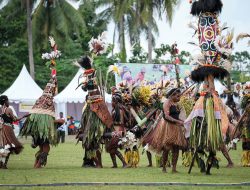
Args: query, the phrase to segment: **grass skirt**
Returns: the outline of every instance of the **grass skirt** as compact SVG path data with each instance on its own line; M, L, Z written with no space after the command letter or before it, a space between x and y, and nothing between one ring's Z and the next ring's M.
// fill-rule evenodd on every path
M191 114L189 114L193 117L186 119L191 121L192 122L191 126L190 135L190 146L193 148L197 148L197 147L211 151L215 151L220 149L220 148L223 143L223 139L222 130L224 125L228 127L228 120L223 111L220 107L220 102L215 98L217 97L201 97L196 103L202 104L199 106L195 105L195 107Z
M124 159L128 166L134 168L136 168L138 165L140 160L140 156L139 151L137 148L135 148L131 151L130 149L126 150L125 149L124 155Z
M20 134L22 136L26 136L30 135L34 138L34 142L36 145L40 145L44 143L48 143L52 145L56 145L57 143L57 130L55 124L54 125L55 118L50 115L44 114L42 114L32 113L26 120Z
M10 146L9 150L11 154L12 153L18 154L22 151L23 147L21 143L19 142L14 133L12 126L7 124L0 124L0 149L6 147L4 146L8 145Z
M178 146L182 148L185 148L187 144L184 134L182 130L182 127L171 123L167 122L162 118L155 128L151 128L153 129L150 131L143 137L142 142L144 144L148 144L148 146L149 150L158 153L156 154L161 154L163 148L169 148L169 147L174 145Z
M242 154L241 163L242 166L245 167L250 167L250 151L248 150L244 150Z
M100 146L104 129L105 126L99 118L96 113L91 110L89 105L88 104L82 115L81 121L81 125L82 139L83 146L86 150L88 159L96 156L96 151L100 149Z

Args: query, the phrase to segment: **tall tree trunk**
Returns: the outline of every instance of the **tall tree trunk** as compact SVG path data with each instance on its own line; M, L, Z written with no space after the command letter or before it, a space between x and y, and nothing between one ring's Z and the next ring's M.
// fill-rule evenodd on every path
M127 57L126 53L125 38L125 30L124 21L124 17L123 15L119 23L118 23L119 39L120 51L121 57L120 55L121 61L122 63L126 63L126 55Z
M149 19L147 33L148 31L148 63L150 64L152 63L152 59L153 43L152 29L153 15L153 5L152 5L150 6L149 7Z
M113 35L112 44L113 42L112 54L112 58L114 54L115 42L116 32L117 28L117 24L115 23L114 31Z
M27 12L27 24L28 38L28 42L29 58L30 74L33 79L35 79L34 63L33 52L33 44L32 33L32 29L31 12L32 10L30 6L31 4L30 5L30 0L26 0Z
M140 44L140 29L139 29L141 24L140 21L140 10L141 8L140 1L138 0L136 2L136 16L135 27L135 31L134 31L135 33L133 37L133 41L132 41L131 45L138 44Z

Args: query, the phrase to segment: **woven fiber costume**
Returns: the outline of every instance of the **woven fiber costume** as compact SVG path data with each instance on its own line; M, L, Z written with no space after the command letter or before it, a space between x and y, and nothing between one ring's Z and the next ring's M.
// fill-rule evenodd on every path
M247 82L244 87L244 91L242 94L243 96L241 104L241 108L244 110L243 114L240 119L238 125L239 128L241 133L242 143L242 147L243 151L241 161L242 166L245 166L250 167L250 83L248 82ZM237 36L236 41L237 42L241 39L250 37L250 34L245 33L241 33ZM240 95L241 95L240 89L241 91L241 86L240 84L236 84L239 85L237 90ZM250 46L250 41L248 41L248 46Z
M246 167L250 167L250 85L248 82L245 87L245 95L244 95L241 103L241 107L244 111L242 117L242 118L239 122L239 128L241 133L242 143L242 147L243 151L241 161L242 166Z
M204 88L191 113L185 122L185 126L189 132L191 125L190 138L190 146L195 149L197 154L200 153L205 154L205 151L210 152L207 161L207 168L202 167L201 171L210 174L210 170L213 164L218 167L218 161L216 158L216 150L218 150L223 143L222 129L224 132L228 125L228 119L225 111L223 107L222 102L218 96L214 86L214 78L222 79L230 73L224 68L228 68L228 63L225 59L228 57L226 50L230 49L233 45L228 41L232 41L232 37L224 42L224 38L221 34L221 29L218 24L218 15L221 11L222 7L222 2L219 0L199 0L192 3L191 14L199 17L197 30L201 52L203 56L203 60L199 62L197 67L192 71L191 76L192 80L196 82L204 82ZM201 165L206 166L203 162Z
M7 164L11 153L19 154L23 148L22 144L19 142L14 133L13 126L13 121L17 121L18 120L13 114L9 114L7 113L7 109L11 109L9 107L8 97L4 95L0 95L0 103L1 107L0 116L0 169L7 169Z
M23 128L21 130L21 135L24 136L31 135L33 139L32 147L35 148L39 145L40 150L35 155L36 158L34 166L35 168L39 168L46 165L47 161L47 157L50 149L50 145L57 145L57 131L55 123L55 109L54 105L53 98L57 92L57 82L55 66L55 58L60 57L60 51L58 51L54 40L51 36L50 38L51 46L53 50L50 54L46 53L46 55L43 54L42 58L47 55L46 59L51 59L50 67L51 69L51 77L44 90L42 95L36 102L31 111L31 115L27 119L24 124Z
M130 118L132 126L130 126L130 131L126 134L125 143L124 144L126 148L125 151L125 159L131 167L137 167L139 163L140 159L139 150L138 148L140 144L140 140L144 134L147 128L146 127L150 122L151 117L154 115L157 110L156 106L154 104L156 100L156 99L153 100L151 96L152 91L150 86L138 86L140 87L135 87L132 91L131 95L131 100L128 106L129 111L130 109L131 116ZM153 166L152 165L152 163L151 154L147 151L147 155L149 159L149 165Z
M172 172L176 172L177 162L180 148L186 148L186 142L184 134L182 130L183 126L183 121L181 121L179 117L180 113L180 109L178 105L180 93L180 89L176 88L173 88L168 91L166 100L163 105L163 110L156 120L155 125L151 132L143 137L143 143L148 145L148 149L159 154L163 153L162 154L162 158L163 172L166 172L166 166L168 159L170 149L172 152Z
M92 60L88 57L82 57L78 62L81 67L85 69L83 76L85 79L81 84L83 90L88 92L88 95L86 97L86 103L83 110L81 121L81 128L79 133L76 138L82 141L83 148L85 148L86 154L84 160L93 160L97 167L101 168L102 166L101 153L100 146L102 139L103 134L105 130L111 129L113 125L113 121L104 100L99 87L97 83L96 74L96 70L92 66ZM83 163L83 166L87 164Z
M117 168L116 156L120 159L123 165L123 167L126 167L127 165L122 155L118 149L119 147L119 142L120 138L122 138L126 132L125 123L127 121L126 110L122 103L122 94L119 90L115 89L113 89L112 96L112 116L114 124L114 131L111 133L107 133L103 136L105 136L109 135L111 137L106 138L105 143L106 147L106 151L110 153L110 156L112 160L113 164L113 168Z

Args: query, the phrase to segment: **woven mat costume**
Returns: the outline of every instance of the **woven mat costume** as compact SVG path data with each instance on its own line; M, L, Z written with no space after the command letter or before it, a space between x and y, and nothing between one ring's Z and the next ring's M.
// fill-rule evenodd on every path
M218 24L218 13L220 13L222 8L222 2L219 0L199 0L192 3L191 14L199 17L197 30L199 43L203 57L202 61L198 61L198 66L191 72L191 79L197 83L204 82L203 86L204 90L200 93L201 95L195 104L191 113L185 122L186 132L187 130L186 137L190 137L190 146L200 153L204 155L207 150L209 154L207 161L207 168L205 169L205 163L202 163L201 172L206 172L206 174L210 174L211 165L216 165L218 168L218 161L215 156L217 151L223 143L223 138L222 131L227 131L228 124L228 120L226 112L223 107L222 102L215 90L214 83L214 79L222 79L230 73L226 70L228 62L226 61L227 55L223 50L231 48L231 44L232 37L228 40L224 41L227 43L222 43L224 38L221 34L221 30Z
M51 69L51 77L44 90L42 96L38 99L30 112L31 115L27 118L22 129L20 133L22 136L26 136L31 135L33 139L32 148L36 148L38 145L40 149L35 156L36 158L34 166L35 168L39 168L46 165L48 153L50 149L50 145L57 145L57 131L55 123L55 109L53 99L57 92L57 82L55 64L55 57L49 55L47 59L51 59L50 67ZM57 49L54 39L50 37L51 46L53 50L52 55L59 56L60 52Z
M30 135L33 137L34 143L37 147L37 145L41 145L45 143L50 143L48 144L56 145L57 143L57 132L56 128L54 124L55 118L55 109L54 105L53 98L54 97L57 85L57 81L56 77L51 77L44 90L42 96L38 99L30 112L31 114L27 119L24 124L24 126L22 129L21 134L22 136L26 135Z

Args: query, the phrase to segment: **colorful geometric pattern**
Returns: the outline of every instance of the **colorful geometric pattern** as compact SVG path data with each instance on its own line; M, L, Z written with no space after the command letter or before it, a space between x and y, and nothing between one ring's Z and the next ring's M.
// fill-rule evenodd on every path
M219 32L217 20L217 15L213 13L202 13L199 18L198 29L199 38L199 42L203 55L205 56L206 64L214 64L214 63L216 60L218 52L215 47L214 44L215 39Z
M47 83L42 95L36 102L32 109L33 110L39 109L40 110L46 110L47 112L43 114L45 114L51 112L55 113L55 109L54 105L53 98L55 95L56 90L57 86L57 80L54 76L54 78L51 78L48 83Z

